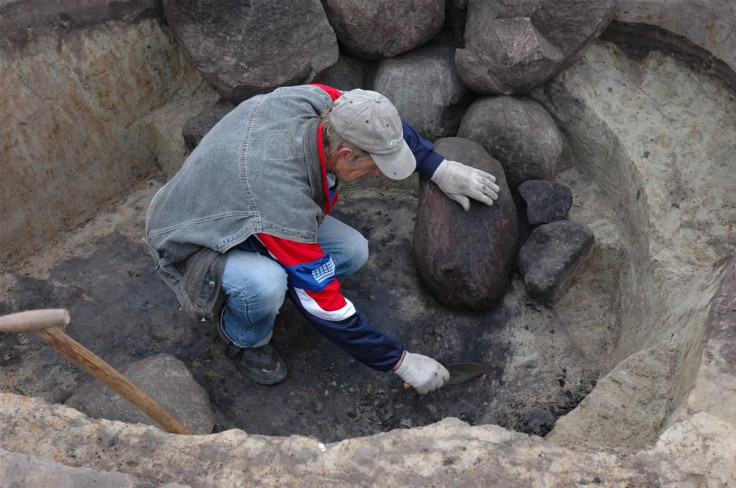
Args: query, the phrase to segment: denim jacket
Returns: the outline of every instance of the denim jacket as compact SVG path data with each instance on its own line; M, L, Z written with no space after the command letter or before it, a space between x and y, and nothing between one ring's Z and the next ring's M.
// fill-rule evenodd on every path
M316 135L321 113L332 104L329 94L316 86L281 87L269 94L255 96L243 102L213 127L189 156L175 176L156 193L149 207L146 219L146 241L150 247L159 274L175 293L183 309L193 318L214 320L224 303L220 293L221 279L227 251L256 233L264 233L300 242L316 243L319 224L323 221L325 204Z

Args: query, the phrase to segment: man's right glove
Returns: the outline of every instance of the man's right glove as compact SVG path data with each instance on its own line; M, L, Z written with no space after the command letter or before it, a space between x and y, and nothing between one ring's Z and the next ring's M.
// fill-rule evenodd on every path
M496 183L496 178L489 173L463 164L458 162L445 159L438 167L430 179L451 199L459 203L467 211L471 210L470 198L482 202L490 207L497 198L500 188Z
M441 387L450 379L450 373L443 365L431 358L423 355L410 353L407 350L400 365L394 372L409 384L420 394L425 394Z

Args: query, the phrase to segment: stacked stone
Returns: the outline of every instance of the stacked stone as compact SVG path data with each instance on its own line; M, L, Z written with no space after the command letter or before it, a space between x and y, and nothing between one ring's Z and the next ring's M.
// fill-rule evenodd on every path
M524 96L569 66L611 21L615 11L615 0L512 2L497 0L415 0L411 2L340 0L310 0L288 8L260 0L245 4L237 0L191 2L164 0L166 16L183 50L227 103L236 104L256 94L268 92L279 86L318 82L344 90L363 88L379 91L393 101L403 118L430 140L437 140L436 151L451 159L484 169L495 175L502 189L495 206L486 208L476 202L467 216L460 206L443 196L431 181L420 181L420 199L414 246L417 271L437 299L451 306L479 309L493 307L502 298L515 262L530 296L552 305L562 294L583 257L592 246L593 236L583 225L565 221L573 199L569 189L555 182L565 139L550 114L539 103ZM221 106L210 109L186 125L185 136L190 150L227 110Z

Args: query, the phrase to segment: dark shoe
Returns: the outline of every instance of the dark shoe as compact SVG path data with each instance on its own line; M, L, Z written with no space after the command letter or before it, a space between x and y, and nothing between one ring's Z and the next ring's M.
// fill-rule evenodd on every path
M287 372L284 364L274 347L269 343L263 346L256 348L240 348L230 343L225 353L228 358L234 359L237 367L244 375L257 383L265 385L274 385L283 381L287 377Z
M226 357L230 359L234 359L238 357L243 350L244 349L237 346L225 338L225 339L228 343L227 349L226 349L225 353Z

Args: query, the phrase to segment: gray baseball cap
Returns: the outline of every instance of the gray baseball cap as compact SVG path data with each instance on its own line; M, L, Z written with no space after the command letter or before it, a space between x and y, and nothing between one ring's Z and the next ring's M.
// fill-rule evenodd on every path
M383 174L391 179L400 180L409 177L416 169L416 159L403 138L402 122L394 105L385 97L377 92L357 89L346 92L333 103L330 119L336 133L346 141L369 153Z

